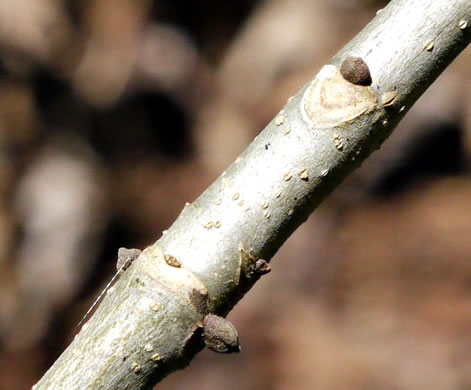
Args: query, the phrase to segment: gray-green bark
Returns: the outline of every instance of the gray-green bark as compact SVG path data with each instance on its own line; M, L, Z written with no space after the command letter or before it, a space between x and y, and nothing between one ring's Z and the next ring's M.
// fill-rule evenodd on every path
M289 236L337 185L389 136L392 130L423 92L468 44L471 38L471 0L393 0L373 21L336 55L322 71L293 97L265 129L240 156L194 203L187 205L170 229L152 246L148 247L111 290L100 307L73 342L38 383L34 389L139 389L148 388L176 369L184 367L201 348L199 328L194 326L209 312L225 316L258 278L254 260L261 258L269 260ZM339 73L340 64L349 56L362 57L368 67L373 81L370 86L356 86L345 80Z

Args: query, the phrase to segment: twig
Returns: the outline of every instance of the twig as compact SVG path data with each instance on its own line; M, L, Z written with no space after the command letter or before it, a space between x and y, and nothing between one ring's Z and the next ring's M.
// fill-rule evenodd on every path
M201 322L208 313L225 316L262 273L264 259L269 260L289 236L337 185L389 136L392 130L423 92L468 44L471 38L471 1L465 0L393 0L349 43L288 103L246 150L193 204L188 204L166 234L154 245L146 249L132 268L119 279L89 322L68 348L38 383L34 389L142 389L150 387L174 370L184 367L203 346Z

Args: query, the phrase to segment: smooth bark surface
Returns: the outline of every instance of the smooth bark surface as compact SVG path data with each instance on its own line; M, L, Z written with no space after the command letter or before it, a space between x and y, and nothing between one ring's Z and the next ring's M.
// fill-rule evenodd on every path
M149 388L171 372L187 365L202 347L198 325L208 312L225 316L259 277L255 265L257 259L269 260L289 236L336 186L388 137L392 130L423 92L468 44L471 38L471 2L467 0L394 0L326 65L318 75L299 91L241 155L195 202L187 205L170 229L152 246L146 249L110 291L101 306L68 348L33 389L138 389ZM372 85L353 85L340 74L341 63L350 56L363 58L372 79Z

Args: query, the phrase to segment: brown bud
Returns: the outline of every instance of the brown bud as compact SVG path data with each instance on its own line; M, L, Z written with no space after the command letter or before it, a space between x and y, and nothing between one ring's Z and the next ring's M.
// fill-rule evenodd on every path
M133 261L139 257L142 252L141 250L137 249L130 249L122 247L118 249L118 259L117 264L116 266L118 271L125 271L131 265Z
M208 314L203 320L203 336L204 342L209 349L215 352L224 353L240 352L240 347L238 333L236 329L232 323L225 319L216 315Z
M369 69L367 65L363 59L359 57L347 57L343 62L340 69L340 72L344 79L355 85L368 86L372 84L372 80L371 75Z
M255 263L254 267L254 271L259 275L263 275L269 273L271 270L271 268L269 264L263 259L258 259Z

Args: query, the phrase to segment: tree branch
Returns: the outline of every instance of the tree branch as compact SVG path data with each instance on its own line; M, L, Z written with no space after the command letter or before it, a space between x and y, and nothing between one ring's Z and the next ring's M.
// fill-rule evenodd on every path
M146 249L110 291L101 306L68 348L33 389L147 389L171 372L187 365L195 354L203 348L203 318L209 313L225 316L267 268L258 259L270 259L289 236L336 186L388 137L392 130L423 92L471 41L471 3L467 0L455 0L451 6L450 0L393 0L300 91L288 103L232 165L192 204L187 204L171 228L152 246Z

